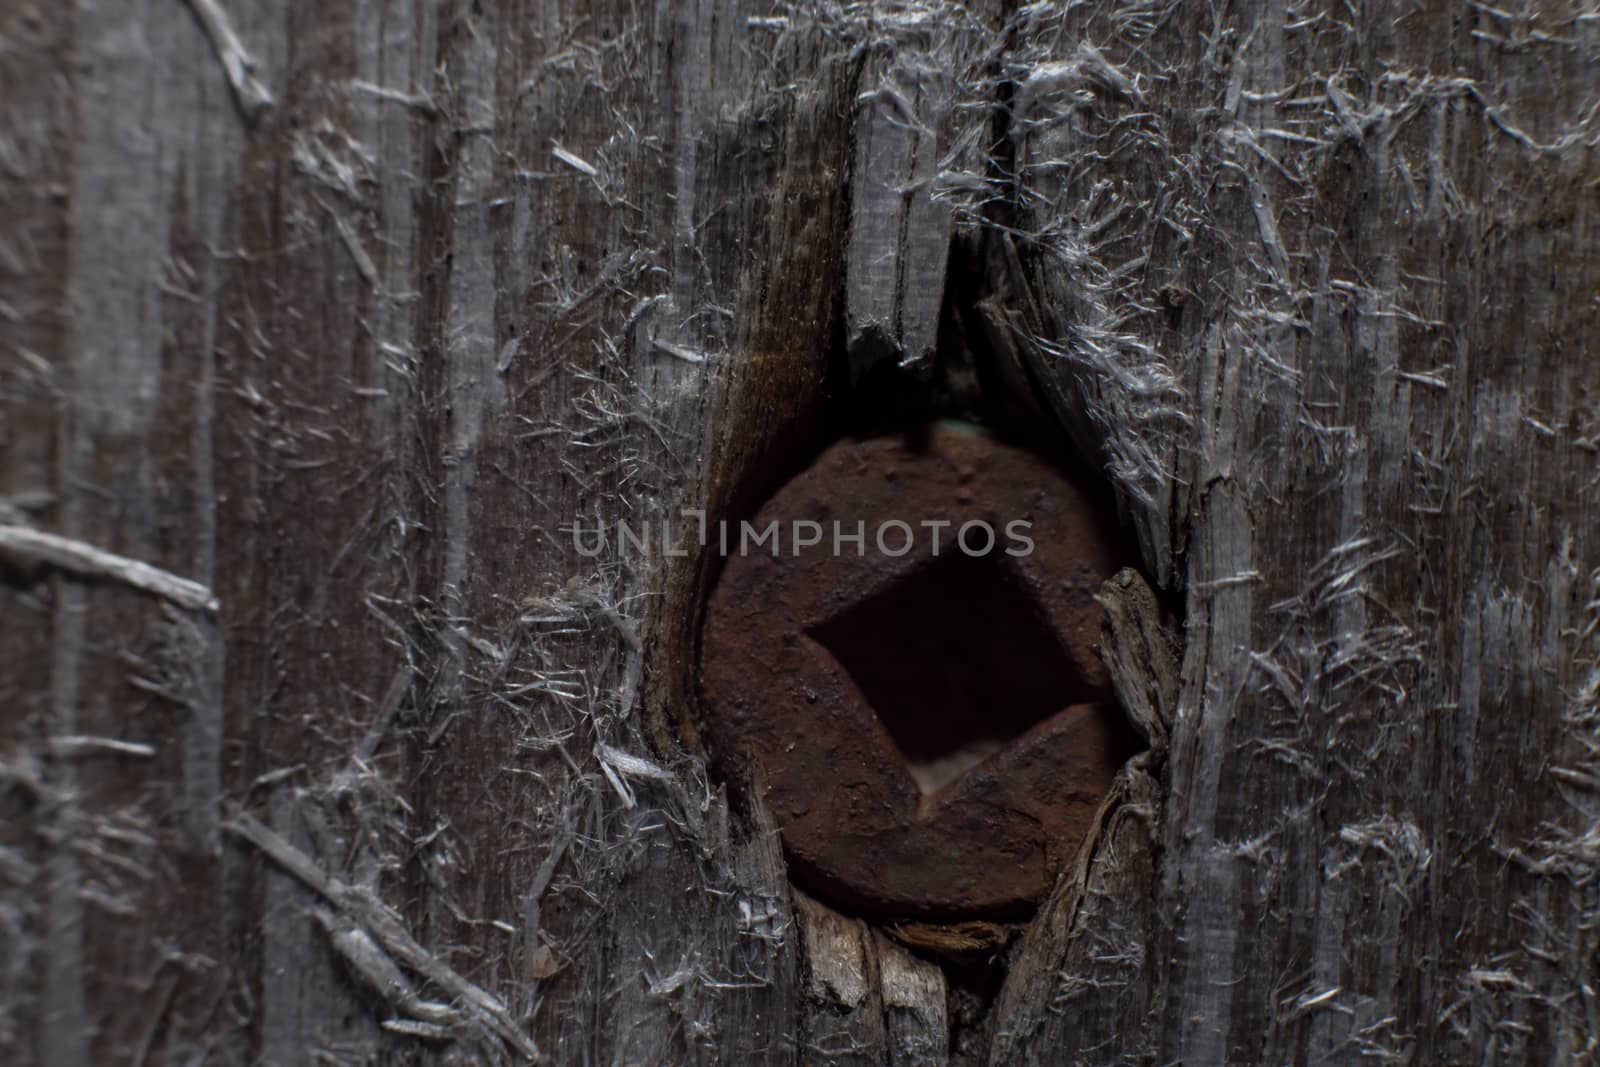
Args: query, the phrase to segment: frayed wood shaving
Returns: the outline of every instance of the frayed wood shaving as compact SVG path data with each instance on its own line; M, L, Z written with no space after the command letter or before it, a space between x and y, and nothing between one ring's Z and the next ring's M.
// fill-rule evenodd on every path
M200 21L217 54L241 111L247 121L253 122L260 113L275 103L271 93L255 76L256 63L244 47L232 27L231 21L217 0L187 0Z
M183 608L214 613L221 606L209 587L140 561L103 550L85 542L18 525L0 525L0 557L8 558L23 566L44 564L87 578L105 578L125 584L165 599Z
M516 1024L502 1001L469 981L415 940L393 910L362 887L352 886L323 871L312 859L271 828L243 812L225 824L225 829L254 845L301 882L339 910L339 916L395 960L451 995L455 1002L451 1009L481 1024L529 1060L544 1061L532 1038ZM340 952L360 949L359 940L346 937ZM385 974L381 966L374 964L379 978ZM368 956L363 961L373 964L375 957ZM416 1006L430 1003L417 1000Z

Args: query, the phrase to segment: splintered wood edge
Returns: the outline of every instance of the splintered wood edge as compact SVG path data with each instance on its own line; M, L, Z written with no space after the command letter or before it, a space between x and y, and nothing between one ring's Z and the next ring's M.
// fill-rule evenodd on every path
M1181 662L1181 641L1173 625L1165 616L1153 589L1138 571L1126 567L1104 583L1096 599L1103 613L1101 654L1120 704L1154 751L1164 751L1178 697Z
M844 916L797 890L792 893L802 948L806 1005L804 1027L809 1047L834 1047L840 1042L866 1053L877 1049L885 1063L943 1064L948 1058L949 1031L945 974L936 964L920 959L862 921Z
M1152 588L1139 572L1126 568L1105 582L1097 599L1104 611L1101 653L1121 705L1152 747L1122 767L1101 805L1075 862L1064 868L1050 894L1018 944L993 1013L989 1063L1011 1063L1019 1049L1044 1022L1063 972L1070 967L1073 949L1084 933L1079 919L1089 893L1133 900L1154 891L1128 872L1128 849L1140 849L1147 855L1155 849L1163 810L1163 787L1156 776L1164 762L1167 739L1179 691L1181 641L1172 622L1167 619Z
M976 956L989 956L1003 950L1022 928L1020 924L1012 925L981 921L964 921L944 924L917 922L897 923L886 928L885 933L906 947L944 958L960 960Z

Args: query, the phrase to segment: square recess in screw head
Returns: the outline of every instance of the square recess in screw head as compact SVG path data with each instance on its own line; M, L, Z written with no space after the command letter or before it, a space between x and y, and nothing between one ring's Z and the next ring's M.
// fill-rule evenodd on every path
M1070 705L1100 699L1102 695L1086 686L1024 587L998 555L968 556L958 552L938 557L900 581L811 630L810 634L844 667L893 740L920 789L927 795L937 791L1038 723Z

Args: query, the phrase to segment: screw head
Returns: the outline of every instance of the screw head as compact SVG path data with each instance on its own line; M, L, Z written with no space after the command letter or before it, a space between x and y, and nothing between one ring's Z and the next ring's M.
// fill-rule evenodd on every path
M1092 650L1101 626L1095 593L1123 562L1086 493L1041 459L963 424L939 423L919 435L837 443L775 496L749 525L760 531L777 522L780 543L732 553L709 601L702 644L702 682L711 747L724 769L736 773L756 762L796 879L819 895L860 912L933 918L1008 917L1027 913L1084 838L1117 769L1137 747L1133 733L1112 701L1104 668Z

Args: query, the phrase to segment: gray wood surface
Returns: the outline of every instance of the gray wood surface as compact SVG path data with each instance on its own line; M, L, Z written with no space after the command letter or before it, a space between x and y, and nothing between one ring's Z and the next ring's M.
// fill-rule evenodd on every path
M1525 1064L1600 1060L1600 563L1596 509L1600 416L1600 14L1591 3L866 3L172 0L6 1L0 12L0 1062L25 1064ZM1142 567L1106 585L1106 660L1151 749L1127 767L1084 850L1027 928L872 928L790 889L771 817L709 771L696 731L695 628L710 558L576 547L570 526L739 513L836 430L933 404L1062 438L1111 487Z

